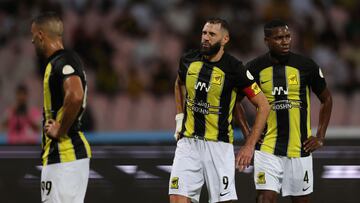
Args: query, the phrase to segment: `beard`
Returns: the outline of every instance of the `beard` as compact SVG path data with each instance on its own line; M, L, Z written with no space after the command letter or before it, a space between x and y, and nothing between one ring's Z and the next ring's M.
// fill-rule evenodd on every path
M200 51L203 55L210 56L215 55L220 50L221 46L220 42L215 43L214 45L210 45L210 47L206 47L202 46L205 44L203 43L201 43L200 46Z
M35 51L37 56L40 60L44 60L45 56L44 51L43 49L37 46L35 46Z

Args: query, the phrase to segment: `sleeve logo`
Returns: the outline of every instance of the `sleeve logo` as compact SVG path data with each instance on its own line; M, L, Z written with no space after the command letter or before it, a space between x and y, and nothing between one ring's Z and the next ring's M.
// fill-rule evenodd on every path
M252 74L251 74L249 70L247 70L246 73L248 79L250 80L254 80L254 78Z
M320 68L319 69L319 74L321 78L324 78L324 76Z
M73 67L69 65L65 65L62 70L63 75L68 75L74 73L75 71Z

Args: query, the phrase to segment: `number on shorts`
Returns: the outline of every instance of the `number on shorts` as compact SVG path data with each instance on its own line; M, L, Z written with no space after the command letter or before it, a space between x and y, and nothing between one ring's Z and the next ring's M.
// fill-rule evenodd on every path
M308 175L308 171L305 171L305 173L303 181L309 183Z
M47 191L47 194L45 195L49 195L52 187L52 182L50 181L42 181L41 184L41 189L43 192Z
M227 176L223 176L223 184L225 185L224 189L225 191L228 187L229 182L228 181L228 177Z

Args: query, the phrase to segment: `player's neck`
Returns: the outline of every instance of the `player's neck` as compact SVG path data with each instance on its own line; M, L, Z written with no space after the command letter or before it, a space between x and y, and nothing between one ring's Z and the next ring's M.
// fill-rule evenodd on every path
M211 56L207 56L207 60L210 62L218 62L220 60L224 53L224 49L221 48L217 53Z
M60 41L55 41L53 42L48 44L47 49L46 47L46 52L45 54L47 58L48 58L54 54L56 52L60 50L63 50L64 48L63 43Z
M282 64L287 62L290 54L290 52L286 54L280 54L273 52L275 51L270 51L270 56L272 60L276 63L278 63Z

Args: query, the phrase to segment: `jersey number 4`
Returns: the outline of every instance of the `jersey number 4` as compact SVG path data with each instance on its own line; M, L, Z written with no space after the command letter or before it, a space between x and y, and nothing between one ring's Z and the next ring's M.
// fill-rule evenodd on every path
M307 183L309 183L308 172L309 171L305 171L305 173L303 181Z

